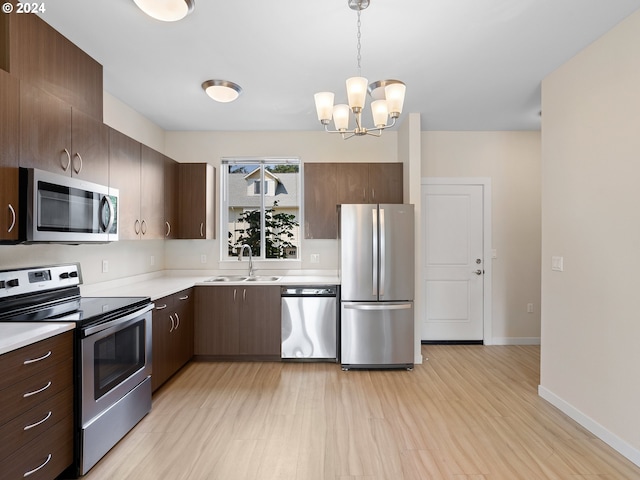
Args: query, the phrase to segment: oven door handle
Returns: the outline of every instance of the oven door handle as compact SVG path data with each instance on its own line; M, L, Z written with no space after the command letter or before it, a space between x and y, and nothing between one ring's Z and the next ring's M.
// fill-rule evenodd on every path
M83 338L108 329L115 326L124 327L128 326L129 323L135 323L139 317L152 310L155 306L152 302L150 304L129 314L104 323L99 324L94 326L90 326L82 330L83 334Z

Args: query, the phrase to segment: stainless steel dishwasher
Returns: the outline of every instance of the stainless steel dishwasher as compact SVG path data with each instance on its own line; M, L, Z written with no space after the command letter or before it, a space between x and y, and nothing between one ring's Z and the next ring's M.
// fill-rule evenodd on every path
M337 361L337 330L338 306L337 299L338 287L334 285L327 286L282 286L281 291L282 317L282 338L281 358L286 359L323 361Z

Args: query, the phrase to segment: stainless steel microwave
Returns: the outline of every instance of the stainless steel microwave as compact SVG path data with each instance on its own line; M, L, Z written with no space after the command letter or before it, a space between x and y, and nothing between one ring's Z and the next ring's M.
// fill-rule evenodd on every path
M29 243L72 243L109 242L118 240L118 190L76 178L68 177L32 168L20 168L20 201L21 205L20 240Z

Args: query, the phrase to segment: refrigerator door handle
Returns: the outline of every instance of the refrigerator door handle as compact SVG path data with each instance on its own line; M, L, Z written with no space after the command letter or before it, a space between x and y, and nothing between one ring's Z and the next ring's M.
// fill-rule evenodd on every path
M378 294L378 227L378 212L375 208L371 210L372 212L372 239L373 243L372 254L373 269L372 282L372 295L377 298Z
M410 309L413 307L412 303L386 304L365 304L343 303L343 307L346 309L372 311L399 310Z
M381 299L384 294L384 289L386 273L385 271L386 257L386 235L385 224L384 209L380 207L379 211L380 219L380 274L379 289L378 294Z

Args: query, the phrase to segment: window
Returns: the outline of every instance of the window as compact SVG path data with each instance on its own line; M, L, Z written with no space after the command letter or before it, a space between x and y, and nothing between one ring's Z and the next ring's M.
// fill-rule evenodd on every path
M222 159L223 214L221 231L226 233L227 243L223 257L227 259L237 257L243 244L248 244L252 250L253 257L259 259L299 259L300 225L300 163L298 159Z

